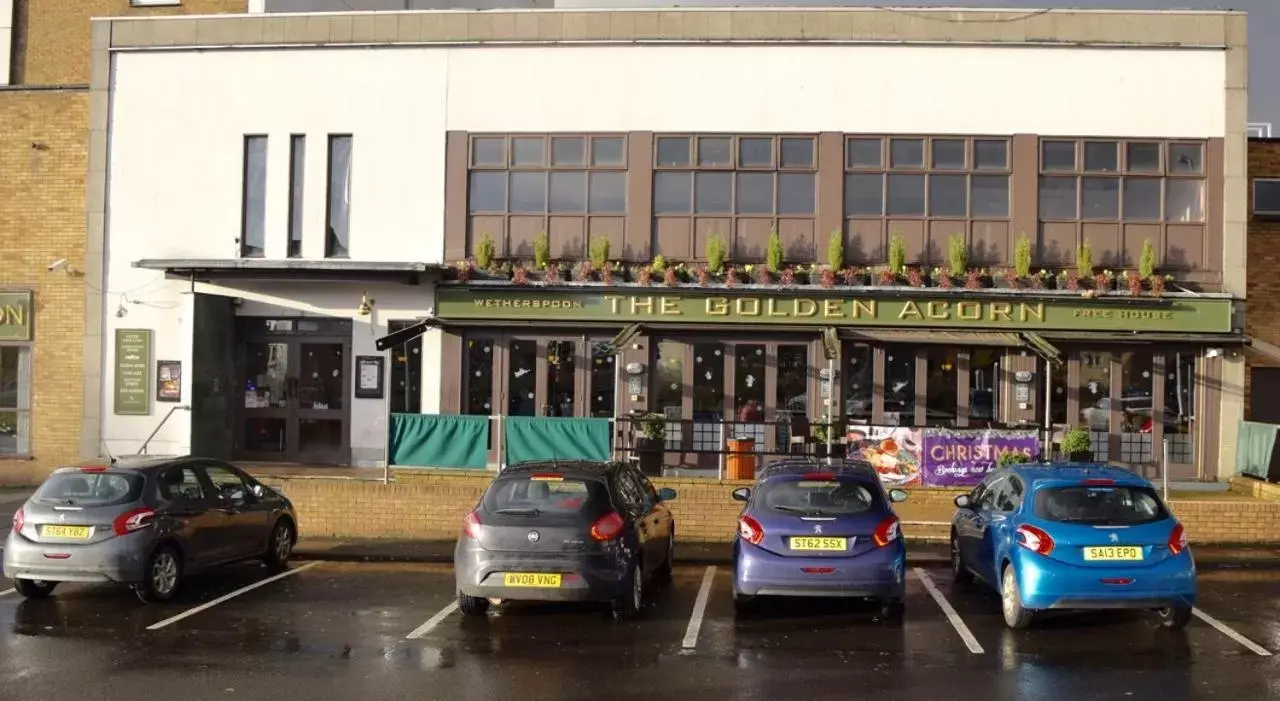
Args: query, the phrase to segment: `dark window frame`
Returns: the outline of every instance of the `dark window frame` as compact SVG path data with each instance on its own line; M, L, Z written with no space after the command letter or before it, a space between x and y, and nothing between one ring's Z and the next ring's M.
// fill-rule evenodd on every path
M266 198L270 152L270 142L267 134L257 133L243 135L242 147L241 223L239 245L239 254L241 258L266 258ZM251 213L250 173L251 167L250 159L251 145L260 141L263 144L261 190L257 199L261 206L261 212ZM251 246L248 240L252 213L257 221L257 225L261 230L262 237L261 246Z
M951 221L964 220L967 226L975 222L1011 222L1013 217L1012 189L1013 185L1012 152L1012 135L915 134L874 134L848 133L843 135L842 154L844 179L841 184L845 204L841 215L844 220L909 220L926 222L936 220ZM889 206L889 177L894 175L915 175L924 177L923 214L891 214ZM965 176L965 214L933 214L931 200L934 176ZM1004 215L974 214L974 195L975 177L1005 177L1006 206ZM880 175L880 213L855 213L849 211L848 204L851 200L849 186L849 175ZM964 141L964 167L934 166L934 143L939 142ZM892 142L917 140L922 142L922 160L920 165L894 166L891 161ZM1002 168L987 167L977 168L976 142L1004 142L1005 163ZM880 163L876 166L851 163L850 147L853 142L879 140Z
M1170 225L1191 225L1208 226L1208 140L1191 139L1053 136L1040 136L1037 145L1037 198L1044 178L1075 179L1076 216L1072 218L1046 217L1041 209L1038 213L1038 221L1050 223L1082 223ZM1197 220L1182 220L1169 218L1167 189L1169 181L1200 181L1202 198L1201 217ZM1128 179L1159 181L1159 216L1155 218L1127 218L1125 208L1125 186ZM1083 184L1085 179L1117 179L1117 204L1115 217L1089 217L1084 210L1084 193ZM1087 170L1085 160L1087 143L1115 143L1117 149L1116 170ZM1075 163L1073 169L1053 170L1045 168L1045 144L1071 142L1075 144ZM1175 173L1171 165L1170 146L1197 146L1200 150L1200 173ZM1159 164L1155 170L1134 170L1130 162L1130 146L1135 144L1157 145L1159 149Z
M1251 179L1250 196L1250 213L1254 218L1280 219L1280 177L1256 177ZM1259 208L1259 184L1268 185L1276 189L1274 203L1268 208Z
M289 157L289 195L287 217L288 237L286 255L289 259L303 257L302 245L305 233L304 226L305 192L306 134L291 134L289 142L290 146Z
M348 176L347 187L351 190L351 182L354 172L353 164L354 158L354 135L349 133L332 133L327 135L326 146L326 190L325 245L324 258L346 259L350 257L351 239L351 221L350 202L346 214L346 240L343 252L338 252L335 245L339 237L330 234L334 222L333 217L335 190L333 186L334 172L333 167L334 147L338 140L345 139L349 142L348 158L347 165L352 174Z
M411 340L388 349L388 359L391 365L389 372L390 385L389 392L390 411L394 413L421 413L422 395L422 335ZM392 319L387 321L387 332L392 333L420 322L410 319ZM411 391L411 380L416 376L418 385L416 393ZM398 372L405 382L403 390L397 385ZM402 352L405 357L404 362L398 362L395 353ZM396 412L396 397L400 397L401 412ZM415 354L412 352L415 348L419 351Z

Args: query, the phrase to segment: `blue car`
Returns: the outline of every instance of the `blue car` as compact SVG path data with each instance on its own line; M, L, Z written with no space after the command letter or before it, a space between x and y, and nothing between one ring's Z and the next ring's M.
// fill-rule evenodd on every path
M957 497L950 538L952 571L957 583L980 580L1001 595L1004 620L1010 628L1026 628L1037 611L1087 609L1140 609L1157 611L1163 627L1182 628L1189 622L1196 599L1196 570L1185 532L1148 481L1124 468L1071 462L1016 466L991 472L971 493Z
M734 571L733 600L736 613L746 613L759 596L838 597L870 598L880 601L882 618L899 621L904 611L906 550L891 503L905 501L907 492L900 490L885 491L873 466L859 461L822 462L789 460L769 465L759 474L755 487L735 489L732 498L746 503L738 519L738 533L734 543Z

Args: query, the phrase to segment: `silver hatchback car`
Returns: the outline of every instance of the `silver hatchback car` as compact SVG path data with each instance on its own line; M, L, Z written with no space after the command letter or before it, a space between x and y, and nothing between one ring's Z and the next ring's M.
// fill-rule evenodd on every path
M285 569L297 536L297 517L290 500L226 462L189 456L63 468L55 470L14 516L12 529L4 549L3 572L22 596L33 598L49 597L59 582L98 582L130 585L145 603L172 599L186 575L223 564L259 559L272 569Z

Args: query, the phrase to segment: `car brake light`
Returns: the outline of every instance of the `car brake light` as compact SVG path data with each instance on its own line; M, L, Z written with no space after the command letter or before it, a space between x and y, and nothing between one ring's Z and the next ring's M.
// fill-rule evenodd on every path
M85 466L80 468L80 471L86 473L102 473L106 471L106 466Z
M24 510L20 507L14 514L12 520L12 530L16 533L22 531L25 521Z
M1084 486L1091 486L1114 485L1115 483L1114 479L1098 478L1084 479L1081 484Z
M1181 523L1176 523L1169 537L1168 543L1168 547L1172 555L1178 555L1188 547L1188 540L1184 528Z
M1041 555L1047 555L1051 553L1055 545L1053 539L1044 531L1036 527L1028 525L1022 525L1017 528L1015 532L1018 544Z
M801 479L805 481L831 481L836 479L835 474L830 472L820 472L818 473L809 473L802 475Z
M472 511L467 514L464 518L463 531L466 536L475 539L479 539L479 531L481 523L476 512Z
M743 516L739 517L739 537L754 545L759 545L763 540L765 534L763 528L759 522L750 516Z
M113 529L116 535L121 536L149 527L155 512L149 508L139 508L123 513L113 521Z
M890 516L879 523L876 528L873 534L873 540L878 547L883 547L898 539L900 532L900 524L899 519L895 516Z
M591 537L597 541L607 541L613 539L621 533L624 525L624 521L620 515L614 511L596 520L592 525L590 531Z
M563 475L555 473L536 473L530 476L530 481L563 481Z

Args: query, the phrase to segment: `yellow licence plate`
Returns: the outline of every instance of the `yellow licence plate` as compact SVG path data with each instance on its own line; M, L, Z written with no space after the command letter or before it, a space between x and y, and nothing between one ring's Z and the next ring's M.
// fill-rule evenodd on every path
M1141 548L1136 546L1092 546L1084 548L1084 560L1089 561L1143 561L1143 553Z
M846 538L826 537L792 537L790 540L790 548L793 550L816 551L842 551L847 550L848 544Z
M561 574L533 573L505 573L503 577L504 586L513 587L556 588L561 587Z
M41 535L44 537L52 537L74 539L88 539L91 535L91 527L73 526L46 525L41 527Z

